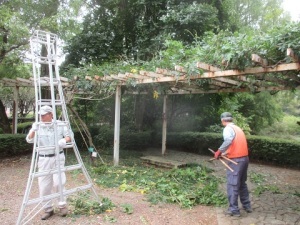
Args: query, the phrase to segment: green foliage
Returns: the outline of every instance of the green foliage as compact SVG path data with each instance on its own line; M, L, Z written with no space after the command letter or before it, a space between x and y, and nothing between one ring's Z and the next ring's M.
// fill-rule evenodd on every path
M256 196L258 196L265 192L270 192L274 194L278 194L281 193L281 192L277 186L273 185L271 185L267 184L267 177L268 176L253 172L249 174L249 175L251 182L252 182L257 185L253 191Z
M143 70L154 71L156 67L165 68L173 70L175 65L179 65L184 67L187 73L187 77L197 74L203 73L195 67L195 63L199 61L211 64L220 67L230 69L243 69L248 66L253 66L250 55L249 54L254 52L259 54L268 58L270 64L275 64L279 62L290 62L290 59L285 56L286 47L291 46L296 52L300 50L299 38L299 24L294 23L283 27L275 28L267 32L258 34L248 34L234 33L227 31L220 31L217 35L212 32L207 32L201 41L198 37L193 45L184 45L181 41L167 39L164 43L163 48L151 61L131 60L119 60L99 65L92 64L81 68L74 68L67 72L66 76L70 76L76 73L82 78L86 75L103 75L129 72ZM281 119L282 115L279 105L275 98L268 92L256 93L256 86L255 82L251 82L251 76L248 76L250 83L245 83L241 82L240 87L246 88L250 88L254 94L245 93L231 94L223 94L215 98L206 97L214 102L209 105L209 111L204 106L205 113L201 113L200 106L196 102L192 102L193 107L198 106L198 109L190 110L187 105L187 113L191 116L185 121L198 121L192 125L190 130L201 129L219 124L219 121L214 121L213 117L217 118L222 111L229 111L235 115L236 123L243 128L247 134L256 134L262 129ZM162 93L170 88L168 85L161 84L137 86L133 80L129 80L127 86L123 89L141 91L145 90L149 92L158 91ZM79 89L88 91L101 89L101 92L107 94L112 92L115 83L105 82L101 83L101 88L95 83L81 79L82 83ZM209 85L209 81L205 79L196 81L190 80L190 84L205 89ZM178 129L185 124L174 124L182 118L173 118L178 114L174 112L170 112L174 128ZM131 118L136 116L136 112L130 111L125 114ZM292 30L294 35L286 37L287 30ZM287 84L290 88L294 88L295 83L288 82ZM222 65L221 63L223 59L227 60L227 65ZM172 72L175 77L179 76L180 72ZM266 76L275 77L280 75L267 74ZM155 119L159 119L152 116L152 126ZM109 122L114 121L108 114ZM296 72L290 72L291 75L296 74ZM129 104L127 109L133 108ZM159 95L157 101L160 102ZM192 100L197 101L196 97ZM133 120L129 121L133 124ZM124 121L128 122L126 118Z
M281 121L276 122L270 126L266 127L259 132L258 135L284 139L291 140L299 141L299 135L300 135L298 122L300 121L300 118L295 116L289 115L285 115Z
M274 97L268 92L261 92L254 95L249 93L223 94L222 95L223 97L222 102L219 108L219 115L223 112L227 111L232 113L234 118L234 122L243 129L246 134L254 133L258 133L263 128L273 124L275 121L279 121L282 117L282 110L280 106Z
M281 7L282 0L254 0L250 1L244 0L228 0L223 2L225 8L229 15L229 19L227 22L231 25L231 29L235 30L237 29L245 31L252 30L266 30L279 24L283 24L289 20L289 16L283 15L283 10Z
M186 43L193 41L195 35L202 35L205 31L209 30L213 30L218 27L219 27L219 23L217 15L218 11L214 5L204 4L200 1L186 2L182 2L181 1L179 5L176 1L169 1L165 12L160 18L165 28L164 31L167 35L170 34L177 40L180 40Z
M168 132L167 137L167 147L172 148L178 149L182 149L191 152L193 152L206 155L210 155L211 154L208 150L208 148L216 149L221 145L223 140L222 133L217 134L213 133L188 132ZM155 139L157 143L161 143L161 136L158 134L155 138L157 139Z
M300 146L299 142L287 139L283 139L251 135L247 135L247 139L249 151L250 159L264 162L268 162L277 165L282 165L294 167L298 168L300 165L300 154L298 150ZM222 133L218 134L212 133L188 132L169 132L167 135L167 148L178 149L199 154L210 155L210 153L207 149L209 148L216 149L222 144L223 140ZM161 134L158 133L155 137L154 142L161 146Z
M248 136L247 138L248 142L248 146L250 151L250 158L267 162L271 162L278 165L287 165L296 167L300 166L299 158L300 160L300 154L298 150L300 146L299 142L291 140L275 138L264 137L258 136Z
M124 2L119 0L105 0L92 8L89 13L84 19L82 32L74 37L67 48L67 50L70 54L68 57L68 62L77 66L86 62L93 62L97 64L109 61L113 61L122 57L122 60L127 59L136 61L152 59L161 48L166 37L171 36L177 40L190 43L193 39L193 35L202 35L205 31L216 28L219 24L216 3L206 4L199 0L190 2L147 0L132 0ZM217 8L222 12L222 8Z
M259 185L254 189L254 193L257 197L258 196L265 192L269 192L275 194L280 194L281 192L277 186L271 185Z
M132 214L133 212L133 208L131 204L121 204L122 211L127 214Z
M0 134L0 144L1 142L0 149L0 155L1 159L3 157L12 156L21 155L25 153L32 152L33 146L32 144L27 143L25 139L27 135L23 134Z
M299 100L300 98L299 94L300 94L299 90L295 90L291 91L281 91L274 95L275 99L280 105L281 106L284 113L293 116L300 116Z
M105 212L108 210L112 210L115 206L111 201L111 200L107 198L103 198L100 204L98 201L92 200L90 199L90 195L87 193L80 193L79 197L75 197L69 198L69 203L72 207L72 214L77 215L89 215L100 214Z
M120 134L120 147L124 149L131 149L135 150L138 149L142 149L150 146L151 141L153 136L152 131L144 131L138 132L127 130L126 128L122 128ZM94 135L94 140L97 146L101 146L99 147L104 148L112 147L113 143L114 133L113 128L106 126L104 126L99 129L99 134L95 136Z
M97 170L97 168L93 168L96 183L109 187L118 187L122 191L132 191L139 192L142 194L146 194L148 198L152 203L165 202L178 204L182 207L191 207L199 204L212 205L216 205L220 206L226 202L225 197L218 189L219 180L212 175L209 169L200 165L191 165L185 168L181 168L169 170L163 170L152 168L147 168L137 165L132 167L124 166L116 168L117 167L110 167L106 170ZM128 209L126 212L131 210Z
M258 185L262 184L266 179L264 175L257 173L253 172L249 174L249 175L251 182L252 182Z
M115 217L106 215L105 214L104 221L110 222L108 223L113 223L117 222L117 219Z

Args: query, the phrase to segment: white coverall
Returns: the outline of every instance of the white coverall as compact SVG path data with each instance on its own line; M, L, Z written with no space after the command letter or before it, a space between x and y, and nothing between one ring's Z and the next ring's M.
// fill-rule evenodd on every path
M38 180L40 197L50 195L59 191L59 173L38 177ZM39 128L36 132L38 142L37 146L41 147L42 146L56 146L55 139L55 133L53 124L40 124ZM56 168L56 159L55 152L55 148L52 150L45 150L37 152L38 156L38 172L44 171L48 171ZM66 126L57 126L57 140L59 140L70 135ZM65 156L62 148L60 148L59 161L60 168L63 169L65 164ZM66 176L64 172L61 172L62 190L65 191ZM44 206L45 212L49 212L53 210L52 202L48 201L46 205ZM66 207L66 200L58 202L58 207L62 208ZM29 143L34 143L34 138L30 139L28 134L25 140Z

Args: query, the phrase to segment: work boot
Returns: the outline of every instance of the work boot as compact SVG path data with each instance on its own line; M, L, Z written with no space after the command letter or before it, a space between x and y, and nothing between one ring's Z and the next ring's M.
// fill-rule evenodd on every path
M65 217L68 213L68 208L66 207L62 208L60 208L59 211L59 215L63 217Z
M229 211L231 210L226 210L228 211L224 211L225 215L233 216L236 217L240 217L240 213L234 212L236 213Z
M46 220L52 216L54 215L54 211L52 210L53 211L45 212L44 212L43 216L42 214L41 220Z
M252 213L254 211L250 208L244 208L244 210L248 213Z

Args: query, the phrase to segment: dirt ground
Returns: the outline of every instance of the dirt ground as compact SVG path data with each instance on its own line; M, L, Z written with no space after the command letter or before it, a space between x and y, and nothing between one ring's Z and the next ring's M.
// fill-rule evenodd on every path
M153 205L148 202L143 194L131 192L122 192L117 189L100 188L96 187L98 193L100 198L105 197L109 198L116 206L112 211L100 215L75 217L69 216L63 218L57 215L55 215L46 221L41 221L38 214L29 224L72 224L76 225L99 224L133 225L150 224L170 224L174 225L179 224L204 224L217 225L217 221L214 208L206 206L198 206L191 209L183 209L174 204L163 204ZM30 156L19 158L10 158L0 161L0 218L1 224L9 225L16 224L26 187L31 161ZM128 204L132 206L133 210L133 214L128 214L122 211L121 204ZM68 183L74 182L73 177L68 177Z
M28 224L68 224L81 225L94 224L139 225L143 224L148 225L181 225L185 224L194 225L217 225L218 223L216 208L208 206L198 206L191 209L183 209L174 204L163 204L153 205L146 201L146 197L142 193L126 192L122 192L117 189L112 189L96 187L97 192L101 198L106 197L110 199L116 206L111 212L106 212L99 215L74 217L68 216L63 218L55 215L46 221L41 221L39 214ZM31 155L5 159L0 161L0 218L1 224L9 225L16 224L17 219L20 209L26 187L31 161ZM251 164L249 170L253 172L267 174L269 183L274 184L284 191L299 190L300 183L299 179L300 171L271 166L262 166L258 164ZM121 204L128 204L132 206L133 210L133 214L128 214L122 211ZM71 185L81 181L69 175L67 184ZM225 171L219 170L216 175L222 176Z

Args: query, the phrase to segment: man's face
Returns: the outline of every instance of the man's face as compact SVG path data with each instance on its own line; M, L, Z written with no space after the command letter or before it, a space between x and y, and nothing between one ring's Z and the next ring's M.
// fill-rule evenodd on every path
M221 122L224 127L226 124L226 122L222 119L221 118Z
M51 112L44 115L41 115L41 121L44 122L51 122L52 120L52 113Z

